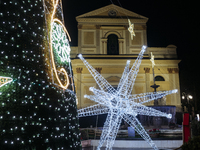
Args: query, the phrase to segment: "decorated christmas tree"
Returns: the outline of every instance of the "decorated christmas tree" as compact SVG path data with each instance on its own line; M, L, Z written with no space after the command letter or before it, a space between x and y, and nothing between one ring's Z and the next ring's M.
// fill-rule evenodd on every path
M73 81L73 73L71 69L70 54L70 48L69 44L70 38L66 29L63 24L62 1L58 0L0 0L0 11L0 149L48 149L63 149L67 150L76 149L81 149L79 130L79 124L77 116L76 98Z

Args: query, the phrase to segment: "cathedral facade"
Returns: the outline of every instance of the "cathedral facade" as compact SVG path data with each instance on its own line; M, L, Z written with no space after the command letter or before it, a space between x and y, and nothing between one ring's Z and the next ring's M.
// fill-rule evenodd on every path
M144 55L134 86L132 93L135 94L150 92L155 90L150 86L154 84L154 77L155 77L155 82L158 86L157 91L163 91L175 89L178 89L178 93L169 95L159 100L159 105L175 105L177 111L181 111L181 106L179 80L179 74L178 63L181 61L177 59L176 46L174 45L169 45L166 47L148 47L147 42L147 27L146 25L148 18L135 13L115 5L112 4L76 17L78 24L78 47L71 47L71 57L77 96L77 104L78 108L83 108L95 104L94 102L88 99L84 98L84 94L90 95L89 87L93 87L98 88L98 86L93 78L81 60L77 56L80 52L86 60L114 87L117 87L123 72L127 60L131 60L131 66L135 61L143 45L147 45L147 49ZM132 39L130 32L128 31L129 25L128 18L134 25L134 31L135 35ZM151 53L154 55L155 63L154 71L155 75L153 78L153 75L151 57ZM153 101L146 104L147 105L153 105Z

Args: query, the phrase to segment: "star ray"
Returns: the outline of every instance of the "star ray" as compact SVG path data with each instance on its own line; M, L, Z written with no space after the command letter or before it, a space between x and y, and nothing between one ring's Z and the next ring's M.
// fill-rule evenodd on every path
M95 116L93 115L96 115L104 114L108 113L109 110L108 107L98 104L84 108L78 110L78 117Z
M136 117L137 116L129 115L124 115L123 118L131 127L134 127L135 131L147 142L150 146L156 150L158 150L157 146L155 144L150 137L146 131Z
M123 95L130 95L132 91L135 81L135 80L137 76L138 71L139 73L139 69L143 56L143 55L146 49L146 46L143 46L141 51L138 56L133 65L131 68L131 69L126 77L126 78L123 83L121 87L118 92L119 93Z
M97 150L101 150L100 149L103 145L103 144L106 140L107 136L109 136L108 132L111 127L110 124L111 126L111 121L112 115L110 111L109 111L105 122L103 128L101 136L99 142L97 149Z
M117 91L119 91L119 90L122 86L124 82L124 81L126 78L129 72L129 70L130 60L128 60L123 73L117 88Z
M117 92L116 91L109 83L108 83L106 79L105 80L103 76L102 78L102 75L95 69L83 58L81 54L78 55L78 56L83 62L93 77L100 88L101 90L106 91L109 93Z
M140 104L132 106L132 111L133 109L136 114L151 116L155 116L166 117L170 119L171 119L172 115L171 117L171 114L168 114L160 111L153 108L142 105L138 105Z
M153 100L162 98L162 97L173 93L177 93L177 92L176 88L175 90L166 91L158 92L154 93L156 92L150 92L146 93L136 94L128 96L129 101L131 101L136 102L141 104L152 101Z
M102 146L105 141L106 143L106 148L107 150L111 150L117 135L122 119L121 115L118 114L121 113L117 110L111 110L108 116L105 124L104 125L103 131L101 136L102 138L100 139L98 148L100 149Z

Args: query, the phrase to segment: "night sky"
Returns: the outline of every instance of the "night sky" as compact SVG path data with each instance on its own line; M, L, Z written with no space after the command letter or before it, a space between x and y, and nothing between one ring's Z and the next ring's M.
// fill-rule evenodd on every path
M65 21L66 27L72 39L71 46L77 46L77 34L78 36L77 23L75 17L94 10L105 6L113 3L114 4L146 17L149 18L147 25L147 42L149 47L165 47L170 44L176 45L177 49L178 59L182 60L179 65L180 73L180 85L181 89L180 93L184 92L184 91L193 95L195 99L199 99L200 93L199 95L200 73L199 65L200 63L199 59L200 52L199 45L200 41L199 34L200 34L199 7L198 1L196 1L170 0L107 0L63 0L63 5Z

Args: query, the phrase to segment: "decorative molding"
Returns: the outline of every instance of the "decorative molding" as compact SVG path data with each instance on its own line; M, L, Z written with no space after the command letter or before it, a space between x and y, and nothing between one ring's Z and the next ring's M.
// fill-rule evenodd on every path
M175 68L167 68L168 72L169 73L173 73L174 69Z
M111 76L105 79L110 83L111 82L119 82L121 78L117 76Z
M170 73L179 73L179 69L177 68L167 68L169 74Z
M129 26L128 25L124 25L124 27L127 31Z
M146 20L147 23L148 18L133 12L118 6L113 4L110 4L110 5L97 9L93 11L91 11L87 13L77 16L76 19L89 17L98 15L99 14L103 14L101 13L107 12L107 16L108 16L108 12L111 10L115 10L120 14L122 14L120 15L124 14L124 16L129 16L129 18L131 17L140 19L141 21L142 19Z
M81 42L83 46L92 46L96 47L96 30L82 30L81 37ZM90 36L88 36L89 33Z
M96 29L100 29L102 27L100 25L96 25Z
M96 48L81 48L81 53L86 54L95 54L96 52Z
M177 73L179 73L179 69L178 68L174 68L174 72Z
M112 31L114 30L110 31L109 31L104 34L103 38L106 39L107 39L107 38L110 34L114 34L118 36L118 39L123 39L122 35L117 31Z
M82 73L83 68L76 68L76 72L78 73Z
M77 22L81 23L85 22L97 24L107 23L116 24L116 23L126 25L127 23L127 19L116 19L102 18L79 18L78 17ZM144 23L144 24L148 21L144 20L136 19L132 19L131 18L132 22L137 23Z
M101 75L101 72L102 68L95 68Z
M145 72L146 73L150 73L150 68L144 68Z
M77 27L78 29L82 29L82 25L78 25Z

